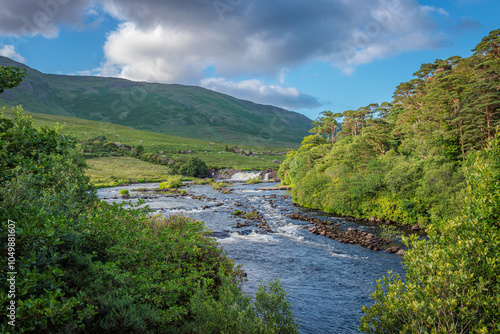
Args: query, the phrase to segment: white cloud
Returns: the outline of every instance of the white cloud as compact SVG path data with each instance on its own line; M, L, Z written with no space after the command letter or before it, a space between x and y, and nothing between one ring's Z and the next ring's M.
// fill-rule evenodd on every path
M449 13L445 10L441 8L439 8L432 6L422 6L422 9L425 11L431 12L435 12L443 16L449 17Z
M227 94L235 97L260 103L278 106L287 109L294 109L318 107L320 104L314 97L301 93L298 89L291 87L285 87L273 84L267 84L259 80L254 79L239 81L234 81L223 78L207 78L201 80L201 85L206 88Z
M421 5L415 0L316 0L255 0L249 1L175 0L162 1L158 0L25 0L5 1L0 12L0 34L17 36L41 34L46 37L57 37L61 24L81 26L91 18L96 25L107 14L122 22L116 29L108 34L104 48L105 58L100 68L90 72L106 76L115 76L135 80L174 83L199 84L209 68L217 78L224 78L225 84L211 82L214 87L229 89L227 83L236 83L235 78L265 78L280 84L268 90L277 96L292 96L288 90L279 90L286 86L286 73L310 61L327 61L347 75L355 73L357 66L407 51L437 48L444 44L447 37L437 31L436 15L449 17L448 13L442 8ZM257 92L254 86L245 86L240 83L232 88L240 92L246 88L251 96ZM260 90L261 97L266 95Z
M214 68L216 76L228 78L242 76L253 77L264 76L273 77L283 85L285 72L309 61L327 61L347 73L353 73L356 66L406 51L438 47L443 39L443 35L435 34L435 27L431 13L447 14L443 9L430 6L422 6L412 0L384 0L369 2L362 0L341 1L321 0L313 3L305 0L278 0L273 2L258 0L248 2L238 1L228 7L214 8L214 2L206 0L190 1L173 0L166 2L144 0L140 3L130 0L104 0L103 8L111 15L126 22L108 36L105 47L106 60L100 71L102 75L111 74L129 79L166 82L196 83L204 77L204 70L209 67ZM413 42L414 35L418 35L418 43Z
M4 45L4 47L0 49L0 56L2 56L10 58L14 60L22 63L26 61L25 58L15 51L15 47L12 45Z
M162 25L148 30L138 29L134 23L127 22L120 25L118 29L110 34L104 47L106 61L99 70L99 74L105 76L115 76L138 81L161 82L165 83L180 82L186 83L197 81L202 78L204 68L209 64L203 53L197 53L198 48L196 44L200 41L200 37L186 30L177 31L165 29Z

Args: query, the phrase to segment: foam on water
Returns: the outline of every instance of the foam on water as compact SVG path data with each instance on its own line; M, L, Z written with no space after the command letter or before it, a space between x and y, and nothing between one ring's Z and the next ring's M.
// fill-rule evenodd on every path
M253 232L247 235L244 235L239 233L233 232L235 233L230 233L230 237L228 238L220 239L217 241L221 244L234 243L241 241L247 241L255 243L278 243L278 240L270 235L266 234L261 234Z
M262 191L262 190L246 189L240 189L242 190L238 190L238 192L247 193L261 193Z
M231 176L231 178L232 181L246 181L251 178L258 177L260 178L260 172L239 172Z

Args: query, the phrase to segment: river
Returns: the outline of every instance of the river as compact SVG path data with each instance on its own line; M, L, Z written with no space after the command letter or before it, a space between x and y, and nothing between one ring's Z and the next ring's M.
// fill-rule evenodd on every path
M404 274L401 257L381 251L373 251L360 246L341 243L323 236L310 233L307 229L309 223L288 218L285 214L298 213L338 223L343 230L353 227L375 234L379 233L379 227L347 221L316 210L310 210L294 205L288 191L278 190L259 190L258 187L273 187L273 183L249 185L235 182L232 193L224 194L212 189L210 185L190 185L183 188L189 195L181 197L165 197L159 194L157 198L146 199L146 205L165 216L172 214L183 214L204 222L208 228L225 237L216 239L220 245L237 264L243 264L248 280L244 285L243 289L251 294L256 291L260 281L269 281L279 278L291 304L293 313L300 327L300 333L357 333L362 305L371 305L370 294L376 286L376 279L380 278L390 270L397 273ZM275 233L267 234L259 234L259 228L252 226L234 228L236 223L244 224L246 220L232 215L237 209L247 213L254 209L264 218ZM158 184L136 184L129 186L100 189L98 195L109 202L114 201L121 202L119 193L121 189L129 189L131 196L151 196L152 192L142 193L133 190L138 188L158 189ZM195 198L203 195L202 199Z

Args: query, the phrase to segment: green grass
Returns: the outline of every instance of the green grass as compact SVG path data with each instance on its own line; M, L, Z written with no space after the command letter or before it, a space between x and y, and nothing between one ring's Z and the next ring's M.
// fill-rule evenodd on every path
M182 177L181 175L170 175L166 177L166 181L161 183L160 182L159 189L161 189L178 188L182 186L183 186Z
M169 171L169 167L149 163L130 157L109 157L105 158L99 158L86 160L89 167L86 171L86 174L91 177L91 182L95 184L98 187L107 187L114 186L125 183L150 182L160 182L166 179Z
M261 183L261 181L260 176L257 176L249 178L246 180L247 185L248 184L256 184Z
M111 141L119 142L125 145L132 146L143 145L145 152L165 154L170 159L176 161L193 157L197 157L204 161L210 168L231 168L247 170L259 170L267 168L279 169L279 164L273 163L272 160L284 161L284 155L267 155L266 152L286 152L285 148L276 147L237 146L241 149L258 153L256 157L242 156L236 153L225 151L226 146L230 148L236 145L172 136L145 131L110 123L85 120L73 117L41 114L35 113L28 113L33 119L36 126L53 126L57 123L63 126L62 133L80 140L88 139L103 135ZM9 108L5 108L5 117L13 117L13 111ZM190 154L180 154L179 151L190 151L194 152Z
M228 183L220 182L213 182L212 184L211 182L211 187L216 190L220 190L224 188L228 187Z
M303 115L272 106L256 104L199 87L173 84L154 84L114 78L55 75L48 75L27 67L27 76L19 86L0 95L0 103L15 105L23 104L25 111L46 114L77 117L82 119L106 122L128 126L142 130L169 135L244 145L289 147L294 146L298 147L303 137L307 135L312 121ZM0 56L0 66L24 66L7 58Z

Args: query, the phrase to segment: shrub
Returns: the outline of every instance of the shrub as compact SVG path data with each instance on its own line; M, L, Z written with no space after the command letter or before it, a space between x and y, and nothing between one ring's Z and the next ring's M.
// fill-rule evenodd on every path
M223 278L226 283L222 286L218 299L214 298L203 289L199 289L191 302L191 306L194 318L192 331L202 333L272 333L295 334L299 332L297 324L291 312L290 305L282 288L279 280L267 284L261 283L255 296L255 301L252 301L251 297L241 292L234 283L229 282L228 278Z
M211 187L216 190L219 190L228 186L228 184L223 182L213 182L212 184L211 182Z
M260 176L257 176L249 178L246 180L246 184L256 184L261 183L261 181Z
M203 185L210 184L214 182L214 179L210 178L203 179L199 178L196 178L193 182L194 184L199 185Z
M174 188L178 188L182 186L183 185L182 181L182 177L178 175L170 175L172 176L168 176L165 182L160 183L159 188L160 189Z
M258 212L254 211L252 211L245 214L245 216L246 219L254 219L258 218L259 215Z
M129 190L125 189L121 189L123 190L120 190L120 194L122 198L128 198L130 197Z
M433 224L428 227L428 239L420 240L415 236L403 239L410 248L405 254L406 277L404 282L398 275L391 274L377 281L377 289L371 294L375 302L371 307L363 307L364 315L361 320L360 330L369 333L495 333L499 331L500 301L498 294L500 287L500 229L498 222L500 218L500 145L498 137L490 148L481 153L473 168L466 173L468 181L467 192L468 196L461 216L443 223L438 230Z
M244 274L218 247L216 241L207 237L204 224L182 216L165 217L148 215L147 209L125 209L124 204L109 204L98 200L83 170L84 164L72 141L59 134L58 129L34 128L30 118L17 111L14 121L0 117L0 186L0 239L6 251L10 220L16 223L16 234L16 272L16 333L192 333L197 318L202 325L208 320L219 324L232 322L231 317L221 315L221 320L201 317L196 305L206 305L204 314L216 314L224 291L231 291L234 300L242 299L244 295L240 289ZM283 328L283 323L293 323L286 300L282 299L278 290L272 290L258 300L264 300L263 309L255 308L258 318L254 317L249 320L261 319L259 333L270 327ZM6 318L11 299L4 293L0 299L0 316ZM231 303L226 310L245 315L244 304ZM0 333L12 332L12 327L4 320L0 325ZM7 270L1 270L0 280L7 281ZM197 332L207 332L202 326ZM5 255L3 264L8 268ZM281 301L276 305L271 302L275 300Z
M76 153L74 141L67 137L60 135L60 128L35 128L32 119L23 113L22 108L16 108L14 119L10 120L0 116L0 208L0 219L1 223L0 238L3 248L7 250L8 219L16 222L16 287L17 313L16 326L19 332L62 332L58 329L66 328L66 332L77 332L83 321L91 319L94 313L94 306L85 302L86 297L81 293L68 291L65 262L71 247L81 247L82 242L75 230L82 221L82 217L95 202L97 198L83 170L84 162L81 156ZM5 319L10 298L4 293L5 298L0 298L1 307L0 316ZM7 332L13 330L5 321L0 324L0 332ZM5 281L7 277L7 269L0 273L0 280Z
M200 159L196 157L191 157L188 161L184 162L178 162L171 166L172 172L187 176L196 177L205 177L207 174L208 168L205 162Z
M242 213L242 211L240 210L236 210L236 211L231 214L234 215L241 215Z

